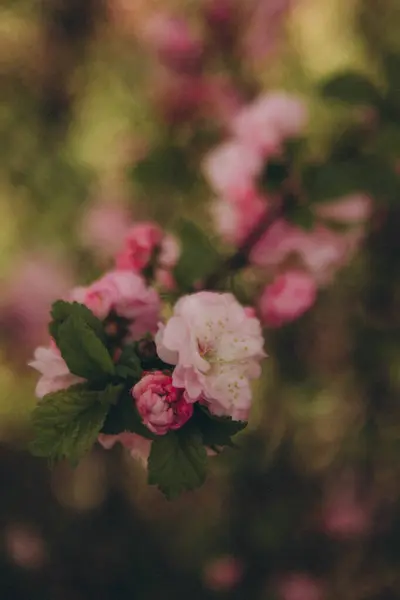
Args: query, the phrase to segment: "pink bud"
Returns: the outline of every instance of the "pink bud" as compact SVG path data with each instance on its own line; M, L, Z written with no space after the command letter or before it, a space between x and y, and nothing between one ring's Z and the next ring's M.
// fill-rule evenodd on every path
M178 429L184 425L193 414L193 404L188 404L184 397L184 390L176 388L172 385L172 377L159 371L155 371L146 375L136 384L132 390L132 394L136 402L137 409L143 420L143 423L154 433L158 435L164 435L170 430Z

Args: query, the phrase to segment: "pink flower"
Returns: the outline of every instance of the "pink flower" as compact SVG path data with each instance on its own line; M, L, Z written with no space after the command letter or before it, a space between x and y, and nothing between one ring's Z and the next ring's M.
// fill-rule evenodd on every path
M139 461L145 467L147 467L148 458L150 453L152 441L137 434L128 432L123 432L117 435L98 434L98 442L107 450L111 449L116 443L121 443L124 447L130 451L132 457Z
M160 245L163 237L163 233L161 229L157 224L149 222L143 222L135 225L130 228L125 238L124 246L120 253L116 256L116 267L120 270L130 270L139 272L149 265L151 259L154 252Z
M335 272L346 264L351 258L360 240L360 236L358 231L338 232L318 224L312 232L304 232L296 238L298 245L297 250L304 264L313 275L317 282L322 285L330 282Z
M255 178L261 170L263 165L263 160L262 156L257 149L245 145L238 141L234 140L225 143L217 147L208 154L205 159L203 165L203 171L206 179L216 194L225 199L236 199L248 194L249 190L254 190L254 184Z
M170 235L165 235L161 242L160 249L160 253L158 257L158 263L160 267L171 269L176 265L180 256L181 251L180 246L178 240L174 236Z
M312 274L315 280L321 285L328 283L336 271L342 267L350 260L361 240L363 234L358 227L346 232L338 232L319 224L311 231L306 231L281 219L276 221L256 245L250 255L251 262L260 267L270 267L278 264L292 254L296 255L302 263Z
M193 402L202 399L214 414L229 416L236 420L246 420L251 404L251 395L250 380L259 377L261 370L260 363L265 354L263 350L263 340L259 320L247 315L245 310L232 295L212 292L199 292L181 298L175 306L173 316L165 326L161 325L156 337L157 351L162 360L176 366L173 373L173 386L185 389L188 401Z
M251 252L250 259L253 264L260 267L268 267L276 265L285 259L290 253L299 250L307 233L294 226L293 226L283 219L279 219L271 226L261 239L255 246Z
M103 320L108 316L116 301L117 297L115 286L109 281L103 281L103 278L86 287L81 286L73 289L70 294L70 300L83 304L89 308L99 319Z
M325 596L324 590L321 584L313 578L305 573L293 573L286 575L278 585L278 591L279 595L282 600L323 600Z
M178 71L188 71L197 70L201 64L203 52L203 44L201 40L195 37L189 28L188 24L183 18L171 16L166 14L157 13L148 20L142 30L142 36L144 40L156 53L160 61L168 68Z
M252 231L266 211L268 206L268 199L250 191L249 193L241 199L234 202L223 200L217 200L212 204L211 211L218 230L221 236L229 243L239 245L247 236Z
M298 136L303 130L306 124L307 116L306 110L301 100L284 92L271 92L261 96L252 103L242 109L232 122L232 130L238 141L254 151L261 153L266 157L280 151L284 140Z
M203 575L204 582L207 588L216 591L227 591L235 588L242 578L243 574L243 565L240 560L232 556L227 555L216 559L206 565Z
M129 212L123 207L119 205L109 203L103 202L97 202L88 208L84 215L80 226L79 235L82 245L94 251L102 258L109 258L115 255L121 248L122 242L128 230L130 219Z
M266 286L260 300L260 312L262 319L267 325L277 327L296 319L309 309L315 301L317 292L316 285L312 277L306 272L292 270L277 276L272 284Z
M84 304L93 311L96 316L103 320L113 310L118 315L131 321L130 332L133 339L137 339L147 333L154 333L157 329L160 307L160 298L154 289L147 287L143 277L130 271L111 271L86 288L76 288L71 295L71 299Z
M341 222L348 225L364 223L371 215L372 211L372 203L370 198L362 194L354 194L342 198L324 202L315 206L315 213L321 218Z
M253 8L252 13L243 37L242 50L244 56L250 60L258 63L266 57L272 56L276 51L283 33L283 27L286 14L291 4L291 0L256 0L256 2L249 2L249 7Z
M84 381L84 379L71 374L60 352L53 342L49 347L38 347L34 353L34 359L28 365L40 372L41 376L37 384L35 393L38 398L41 398L47 394L61 390Z
M158 435L164 435L170 430L178 429L184 425L193 414L193 405L187 403L184 397L184 390L175 388L172 383L172 377L159 371L155 371L146 375L136 384L132 390L132 394L135 399L138 411L142 418L144 424L154 433Z

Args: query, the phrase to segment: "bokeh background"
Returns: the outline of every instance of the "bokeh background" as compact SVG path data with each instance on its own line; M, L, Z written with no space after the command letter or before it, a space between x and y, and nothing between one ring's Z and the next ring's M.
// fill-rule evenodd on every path
M400 184L390 189L385 171L376 185L391 202L378 202L367 238L353 260L320 295L314 309L293 324L265 334L270 357L256 391L256 400L248 430L239 436L240 451L230 450L213 463L206 486L171 503L147 485L145 471L118 447L109 453L97 447L74 471L64 464L52 470L26 452L30 412L35 405L35 375L26 365L36 346L46 342L49 305L74 285L88 283L104 271L129 222L150 218L173 230L178 218L194 219L225 250L209 220L212 194L200 172L201 157L226 136L226 120L234 109L237 89L246 97L263 90L284 89L305 99L311 117L306 132L309 155L323 157L346 140L349 159L363 143L362 126L375 122L376 146L395 171L400 166L400 6L396 0L236 0L235 48L233 52L226 24L232 4L227 1L179 0L1 0L0 77L5 101L1 109L0 234L0 598L70 600L123 598L215 598L310 600L393 600L400 597L400 385L398 244ZM339 72L352 70L365 75L379 87L390 71L393 95L391 106L379 114L321 98L319 84ZM161 32L148 31L149 18L162 14L178 14L194 30L199 46L169 52Z

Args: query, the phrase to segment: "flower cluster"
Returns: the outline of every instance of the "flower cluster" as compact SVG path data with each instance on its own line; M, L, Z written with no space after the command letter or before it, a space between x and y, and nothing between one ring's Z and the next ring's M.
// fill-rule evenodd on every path
M331 281L335 272L347 264L363 237L365 224L372 212L372 202L368 196L360 193L317 203L304 208L301 203L297 206L298 212L307 218L307 227L303 227L291 219L286 194L302 196L301 184L291 176L285 144L302 133L308 120L306 110L300 99L281 92L270 92L259 97L236 113L230 124L231 138L209 152L203 163L203 172L217 198L211 208L216 227L227 243L240 246L262 218L270 213L272 207L281 206L282 216L274 221L251 249L248 262L263 273L268 282L259 298L259 314L266 326L276 327L296 319L314 304L319 287L324 286ZM275 164L283 170L277 190L263 190L262 179Z
M35 439L31 448L36 454L53 459L69 458L75 462L97 440L107 449L119 442L149 466L149 479L170 497L182 490L197 487L204 478L206 456L230 443L230 437L245 426L251 405L251 380L259 377L264 354L261 327L253 312L241 306L232 294L203 291L182 296L172 309L172 316L166 321L161 318L162 303L156 289L147 282L145 276L151 266L153 281L159 264L165 269L177 262L178 252L174 238L163 234L159 227L150 223L137 224L128 232L124 248L117 253L115 268L88 286L74 288L65 299L53 304L49 346L37 348L31 366L41 374L35 391L40 401L34 413Z

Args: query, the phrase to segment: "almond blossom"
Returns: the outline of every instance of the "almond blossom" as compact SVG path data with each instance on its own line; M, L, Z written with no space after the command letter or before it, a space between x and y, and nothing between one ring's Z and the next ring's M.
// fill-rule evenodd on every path
M297 97L284 92L269 92L259 97L252 103L246 106L237 114L232 123L232 131L237 141L258 152L266 158L281 151L283 142L287 139L296 137L302 133L307 121L307 112L303 102Z
M205 403L213 414L229 416L236 420L246 420L251 403L251 392L250 381L260 375L260 362L264 358L263 341L260 323L256 318L250 316L230 293L199 292L182 298L175 305L172 318L165 325L161 325L156 336L157 351L161 359L170 364L176 365L172 379L173 385L185 389L188 401L193 402L200 400Z
M117 270L109 272L101 278L88 286L75 288L70 295L70 299L84 304L100 319L104 319L113 311L119 316L131 321L129 328L132 339L137 339L149 332L152 333L156 331L159 317L160 305L160 298L155 290L147 286L145 281L141 275L128 271Z

